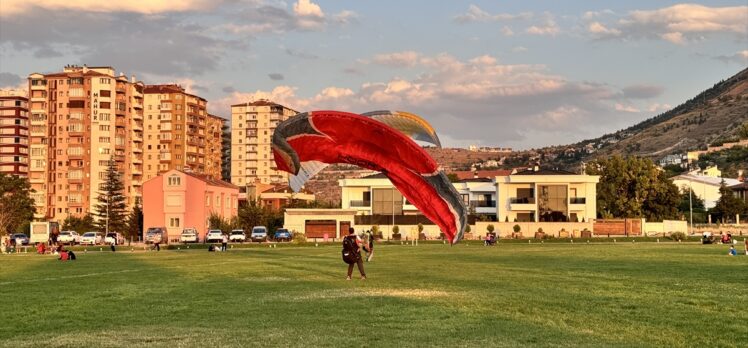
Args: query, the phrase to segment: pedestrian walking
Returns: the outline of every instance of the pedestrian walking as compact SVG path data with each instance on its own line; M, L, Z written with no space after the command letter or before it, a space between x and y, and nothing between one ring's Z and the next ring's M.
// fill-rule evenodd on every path
M228 238L226 234L223 234L222 237L221 251L225 252L227 249Z

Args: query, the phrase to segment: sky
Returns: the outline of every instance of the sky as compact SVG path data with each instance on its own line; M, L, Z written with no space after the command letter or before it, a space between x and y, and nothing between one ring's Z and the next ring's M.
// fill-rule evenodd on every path
M268 0L156 0L130 1L68 0L1 0L0 5L0 89L23 85L28 74L58 72L66 65L111 66L148 84L176 83L207 99L210 112L230 119L230 104L266 98L301 112L328 109L361 113L374 110L402 110L419 114L435 127L444 145L449 147L492 146L525 149L572 143L619 130L668 110L748 66L748 4L746 0L685 3L673 1L477 1L389 0L367 1L317 0L278 1Z

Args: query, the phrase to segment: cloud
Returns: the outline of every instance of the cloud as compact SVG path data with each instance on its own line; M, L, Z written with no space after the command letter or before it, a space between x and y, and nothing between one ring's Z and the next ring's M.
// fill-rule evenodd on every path
M648 111L653 113L660 112L664 112L669 110L673 107L669 104L652 103L647 109Z
M332 24L337 25L347 25L357 22L358 15L354 11L344 10L331 16L327 16L319 5L309 0L300 0L293 4L291 12L286 8L284 2L279 2L277 6L259 2L254 6L243 6L239 7L229 15L230 22L221 26L221 29L233 35L255 35L263 33L283 33L293 31L322 31Z
M236 91L236 89L234 87L230 86L226 86L222 88L222 92L227 93L232 93Z
M97 65L110 65L129 73L146 73L175 76L198 74L215 69L221 57L228 47L239 48L245 47L238 43L206 35L206 28L195 24L185 24L175 16L149 16L136 13L101 13L67 10L53 10L38 8L33 12L21 14L3 19L3 48L21 51L35 51L37 56L57 56L59 52L76 56L79 60L70 63Z
M401 51L403 52L398 52L386 54L378 54L373 58L373 62L379 64L397 67L406 67L413 66L419 63L420 57L421 56L418 52L412 51Z
M501 33L505 36L513 36L514 34L513 30L508 26L504 26L503 28L502 26Z
M19 85L23 82L26 80L17 75L12 73L4 72L0 72L0 87L15 87Z
M26 14L40 9L58 11L66 11L68 10L77 11L107 13L116 12L125 12L145 14L155 14L169 12L177 12L205 10L211 8L222 1L202 0L182 0L178 1L164 0L132 1L110 1L88 0L37 0L33 1L21 0L4 0L0 2L0 17L9 17Z
M624 87L622 90L624 97L628 99L650 99L658 97L664 93L665 87L653 85L641 84L639 85L635 85Z
M526 47L522 46L516 46L512 48L512 52L519 53L528 51L528 49Z
M633 113L638 113L641 111L640 110L632 106L628 105L624 105L620 103L616 103L615 106L615 110L624 112Z
M525 20L533 17L533 12L524 12L517 14L508 14L504 13L496 14L490 14L472 3L468 8L467 12L454 17L455 22L463 24L474 22L504 21L517 20Z
M610 29L603 25L602 23L595 21L596 22L589 23L587 27L588 32L596 36L617 36L621 34L620 30L614 28Z
M267 75L270 79L275 81L284 80L284 76L282 74L278 73L271 73Z
M661 39L675 44L682 45L698 40L702 40L708 35L724 33L734 34L744 40L748 30L748 6L718 7L712 7L696 4L677 4L672 6L653 10L640 10L632 11L615 23L603 24L599 22L593 22L588 25L588 31L597 38L606 39L618 38L629 39ZM582 16L591 20L594 16Z
M319 57L320 56L314 54L302 51L289 48L287 48L284 50L287 55L294 57L311 60L318 59Z
M47 47L42 47L33 52L33 56L36 58L51 58L62 57L63 55L62 53L54 49L50 46L45 46Z
M725 55L715 56L711 58L721 61L727 64L729 63L748 64L748 50L742 50L730 55Z
M604 9L606 10L598 11L586 11L582 16L583 19L588 20L592 20L592 19L608 15L613 15L616 13L615 12L609 9Z
M377 64L391 64L408 67L419 73L412 78L394 77L363 83L354 88L343 86L329 86L307 96L298 95L298 87L287 85L279 86L269 91L235 92L212 104L216 107L227 109L233 103L266 98L300 111L323 109L349 110L353 112L363 112L378 109L394 109L411 111L423 116L436 127L439 132L456 144L467 140L483 139L486 144L507 146L517 144L537 146L581 140L584 136L604 133L631 123L624 116L629 115L633 107L616 106L616 100L624 93L607 85L590 82L574 82L549 72L544 65L520 64L502 64L495 56L485 55L463 60L448 54L426 55L422 53L406 51L377 55L365 61Z
M535 25L531 26L526 29L526 33L534 35L551 36L557 35L560 31L560 29L555 21L554 16L551 14L546 12L544 15L545 19L542 24Z

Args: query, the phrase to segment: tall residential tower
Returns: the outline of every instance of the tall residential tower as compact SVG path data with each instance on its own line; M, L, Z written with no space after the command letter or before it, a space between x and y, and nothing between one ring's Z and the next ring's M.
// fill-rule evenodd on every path
M33 73L29 76L30 126L30 155L29 178L32 188L36 191L33 195L37 208L36 218L63 221L68 215L81 216L93 212L99 193L103 188L109 159L113 157L122 176L128 207L132 207L142 196L143 166L143 95L144 85L133 77L129 80L124 74L116 75L113 67L66 66L62 72L50 74Z
M257 101L231 105L231 183L241 187L253 184L257 181L267 184L282 184L287 183L288 179L287 173L277 170L271 148L272 135L277 125L281 122L298 113L298 112L282 105L265 100Z

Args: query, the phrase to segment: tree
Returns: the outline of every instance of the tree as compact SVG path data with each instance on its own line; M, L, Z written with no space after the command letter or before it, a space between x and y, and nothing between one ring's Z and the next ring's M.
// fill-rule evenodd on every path
M95 222L93 217L89 214L86 214L83 218L70 215L64 220L62 226L62 230L69 231L75 231L81 233L94 230L97 228L96 222Z
M127 237L137 239L143 232L143 213L142 208L139 201L137 201L133 209L128 217L127 225L127 229L125 235Z
M720 197L712 211L718 215L719 219L725 222L734 222L736 215L745 214L747 209L744 201L734 195L733 191L727 186L723 179L719 189Z
M97 200L98 202L95 206L95 215L99 229L103 231L125 232L127 228L126 219L127 211L126 198L124 194L124 185L121 179L121 174L113 157L110 157L106 174L103 190L99 192Z
M32 220L36 211L35 207L35 203L31 196L33 192L27 179L12 175L8 175L0 173L0 236L7 233L22 232L28 233L28 230L24 230Z
M586 173L590 175L600 175L600 180L597 186L597 215L602 218L619 217L643 217L651 221L659 221L676 217L679 198L678 189L654 164L651 160L637 157L624 158L619 156L614 156L589 162L586 167Z
M694 192L688 187L684 187L681 191L679 204L678 205L678 211L682 213L689 213L692 207L693 212L697 212L702 213L706 211L703 198L702 199Z
M459 178L456 173L449 173L448 175L447 173L447 178L448 178L450 182L454 183L459 181Z

